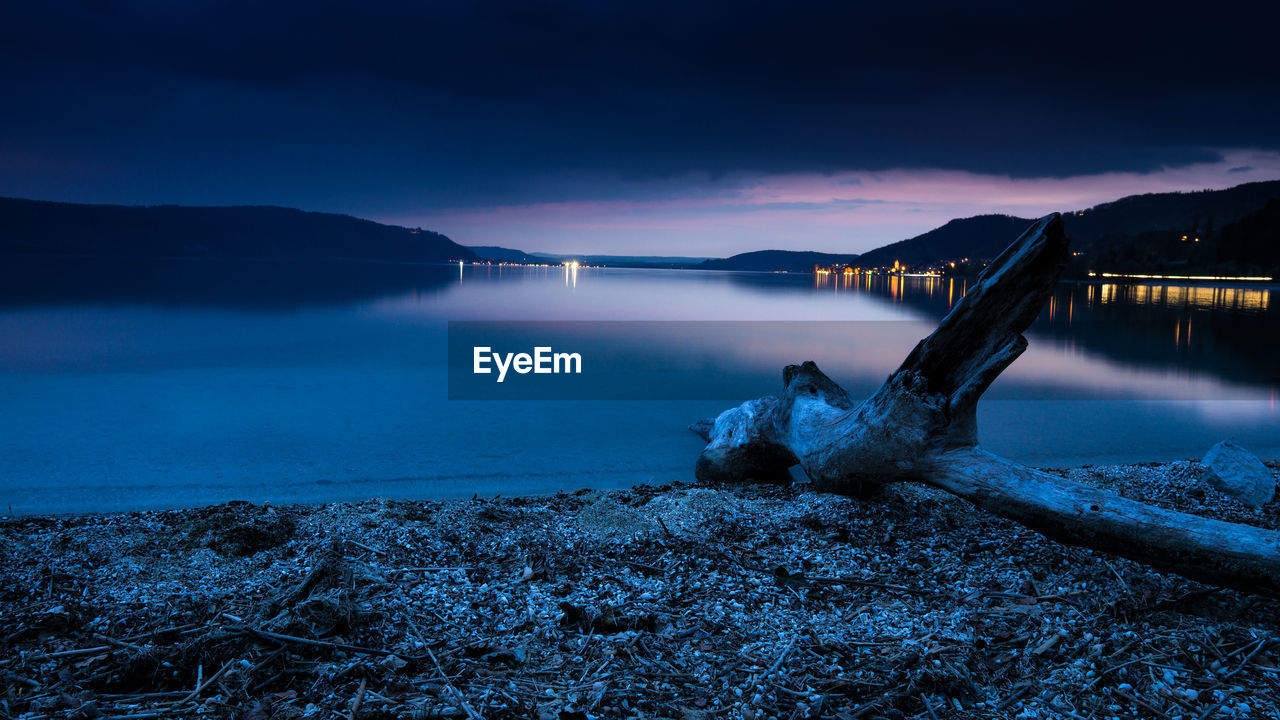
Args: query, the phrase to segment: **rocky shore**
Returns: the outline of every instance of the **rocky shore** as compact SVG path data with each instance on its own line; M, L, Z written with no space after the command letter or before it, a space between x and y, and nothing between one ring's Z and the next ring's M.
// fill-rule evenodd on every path
M176 511L9 519L0 523L0 718L555 718L775 719L823 718L1280 718L1280 601L1210 587L1095 552L1062 546L929 488L899 486L866 500L824 495L798 488L681 485L542 497L268 507L238 503ZM1071 469L1060 473L1162 506L1280 529L1280 501L1254 509L1213 489L1200 462Z

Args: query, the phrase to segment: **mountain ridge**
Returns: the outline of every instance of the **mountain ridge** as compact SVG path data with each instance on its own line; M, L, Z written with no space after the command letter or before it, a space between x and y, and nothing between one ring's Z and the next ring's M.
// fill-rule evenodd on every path
M475 253L437 232L387 225L343 214L316 212L276 206L212 206L79 204L15 198L0 198L0 255L69 255L111 257L212 257L230 259L330 259L408 262L475 261Z
M825 253L813 251L763 250L737 254L727 258L707 260L695 266L694 269L769 272L812 272L815 265L825 265L848 264L858 260L860 255L852 254Z
M1146 271L1176 268L1228 269L1274 267L1270 254L1256 252L1266 243L1256 237L1268 223L1264 218L1250 224L1250 241L1218 242L1224 236L1240 237L1228 229L1262 211L1268 203L1280 197L1280 180L1247 183L1223 189L1131 195L1083 209L1063 213L1066 233L1072 239L1073 270ZM885 267L893 264L941 266L950 262L977 262L994 257L1035 220L1006 215L980 215L952 220L928 232L863 253L859 261L863 267Z
M590 264L637 267L771 272L810 272L815 265L854 264L866 268L902 266L939 268L955 263L956 271L969 272L996 255L1034 220L996 213L953 219L932 230L858 254L773 249L741 253L726 258L614 255L562 255L522 251L494 246L466 247L437 232L387 225L347 215L259 205L211 206L79 204L0 197L0 254L142 257L297 258L424 262L487 260L536 264L574 259ZM1280 199L1280 180L1247 183L1224 189L1132 195L1063 214L1074 253L1070 272L1078 275L1090 270L1117 272L1279 272L1276 209L1267 204Z

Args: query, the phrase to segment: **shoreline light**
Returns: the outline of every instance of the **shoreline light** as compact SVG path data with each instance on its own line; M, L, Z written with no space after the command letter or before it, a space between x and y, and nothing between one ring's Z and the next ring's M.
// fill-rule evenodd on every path
M1099 273L1090 271L1089 277L1119 278L1152 279L1195 280L1218 281L1245 281L1268 282L1273 281L1274 277L1266 276L1217 276L1181 275L1133 274L1110 273L1106 272Z

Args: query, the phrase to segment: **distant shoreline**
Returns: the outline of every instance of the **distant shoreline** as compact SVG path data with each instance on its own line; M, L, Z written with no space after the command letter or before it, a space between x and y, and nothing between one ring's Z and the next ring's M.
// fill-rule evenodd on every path
M457 267L457 261L428 261L385 259L342 256L282 256L278 257L197 255L126 255L112 254L11 252L0 254L4 258L55 262L61 260L90 261L156 261L189 263L210 262L240 262L260 264L278 263L383 265L398 266ZM1104 284L1190 286L1255 288L1280 290L1280 278L1254 281L1221 279L1116 277L1063 277L1058 283L1079 285ZM709 272L733 274L813 276L814 271L778 270L759 270L691 267L668 267L642 264L582 265L583 270L608 269ZM465 261L466 266L478 267L527 268L559 268L557 264L542 265L517 263L492 263ZM934 276L941 280L954 279L975 280L978 274L951 274ZM924 277L917 274L878 273L876 277Z

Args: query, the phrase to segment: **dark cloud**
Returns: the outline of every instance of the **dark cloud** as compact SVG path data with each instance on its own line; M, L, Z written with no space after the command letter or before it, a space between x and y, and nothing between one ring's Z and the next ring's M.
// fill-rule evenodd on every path
M619 186L565 177L650 179L741 172L821 172L898 167L952 168L1026 176L1148 169L1212 158L1217 147L1280 148L1280 60L1273 32L1280 22L1277 6L1176 3L934 3L462 2L98 2L7 4L0 12L0 79L9 109L0 115L0 192L75 199L273 202L374 213L408 203L435 206L617 194Z

